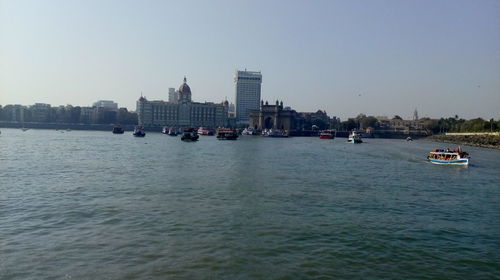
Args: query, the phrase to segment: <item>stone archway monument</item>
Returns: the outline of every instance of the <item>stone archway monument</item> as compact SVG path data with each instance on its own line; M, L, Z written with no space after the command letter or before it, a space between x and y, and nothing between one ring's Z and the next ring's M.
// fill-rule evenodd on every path
M289 109L284 109L283 102L276 101L276 105L270 105L266 100L265 105L262 100L261 103L260 110L251 112L250 114L249 125L251 127L257 128L258 130L269 129L284 129L288 131L295 129L294 125L295 119L297 113L293 110Z
M269 116L265 118L263 128L266 129L272 129L274 124L273 118Z

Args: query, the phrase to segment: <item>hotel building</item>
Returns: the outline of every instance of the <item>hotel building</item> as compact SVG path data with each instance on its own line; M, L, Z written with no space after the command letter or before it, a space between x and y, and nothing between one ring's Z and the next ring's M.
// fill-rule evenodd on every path
M235 89L236 111L236 120L238 124L243 124L248 125L249 121L249 115L251 111L260 109L262 75L261 72L248 71L236 71L234 77Z
M137 102L137 107L136 111L138 115L138 123L143 126L150 127L161 127L166 126L180 128L201 127L214 128L227 125L228 117L228 102L226 101L217 104L209 102L201 103L192 101L191 96L191 90L187 83L185 77L183 82L178 91L178 99L169 98L169 102L163 101L148 101L145 97L141 96Z

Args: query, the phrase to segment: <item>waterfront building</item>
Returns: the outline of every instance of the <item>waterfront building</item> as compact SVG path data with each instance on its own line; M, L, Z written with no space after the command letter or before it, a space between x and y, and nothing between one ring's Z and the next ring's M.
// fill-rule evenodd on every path
M30 110L28 107L21 105L17 104L13 105L9 104L1 108L0 121L13 122L18 123L22 123L25 121L29 121L30 119Z
M168 102L173 103L177 103L179 98L179 94L178 91L175 90L175 88L169 88L168 101Z
M247 71L246 69L243 71L236 71L234 77L235 88L236 112L236 121L240 124L249 124L249 115L252 110L259 110L259 104L261 96L261 90L262 76L261 72Z
M413 133L418 134L425 133L425 123L420 120L413 120L391 119L383 119L378 121L377 131L382 132L382 131L400 133L408 134Z
M14 122L21 122L21 123L25 121L25 115L26 107L22 105L17 104L15 105L9 105L5 107L11 106L11 120Z
M230 118L236 118L236 108L234 104L232 103L230 103L228 109L228 114Z
M159 100L155 101L149 101L142 95L137 102L137 111L139 125L150 127L161 127L165 126L181 128L194 127L201 127L214 128L227 125L228 115L228 102L226 101L219 103L206 102L202 103L192 101L191 94L191 90L187 82L186 77L178 90L178 98L176 102L168 102Z
M283 102L277 100L276 103L270 105L268 102L260 101L260 109L251 111L249 117L249 126L256 130L271 129L279 129L286 130L290 132L303 131L310 131L315 124L320 129L327 129L331 127L332 119L327 115L325 111L319 110L315 112L298 112L287 106L283 106Z
M99 100L93 104L93 107L99 108L103 108L117 111L118 109L118 104L112 101L108 100Z
M261 101L260 109L251 111L249 115L249 126L257 130L270 129L283 129L288 131L292 130L296 130L300 128L301 121L297 112L289 107L283 107L283 102L278 102L278 99L275 104L270 106L268 102Z
M51 106L50 104L40 103L36 103L30 107L31 111L31 115L32 121L37 122L48 122L50 118L50 112Z
M80 122L83 123L89 124L90 123L94 123L96 119L95 107L81 107L80 110Z

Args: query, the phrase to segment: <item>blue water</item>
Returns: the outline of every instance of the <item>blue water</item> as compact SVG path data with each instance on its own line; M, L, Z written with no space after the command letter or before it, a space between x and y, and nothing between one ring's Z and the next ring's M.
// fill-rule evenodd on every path
M409 279L500 279L500 151L473 147L461 147L472 156L470 167L432 165L424 159L432 148L455 147L450 144L416 141L368 139L362 144L347 144L345 139L325 140L306 138L277 139L247 136L235 141L219 141L207 135L195 143L183 143L179 138L149 132L145 138L133 138L130 132L120 136L104 132L0 129L0 279Z

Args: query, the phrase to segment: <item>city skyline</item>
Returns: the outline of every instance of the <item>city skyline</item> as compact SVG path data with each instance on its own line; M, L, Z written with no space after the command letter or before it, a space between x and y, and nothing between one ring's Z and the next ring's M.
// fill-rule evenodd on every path
M45 103L59 105L87 106L98 100L112 100L132 111L141 92L150 99L168 100L168 87L174 87L186 75L199 101L220 102L226 98L234 104L233 72L247 68L266 76L262 84L261 99L273 102L277 99L300 111L326 110L328 114L346 119L360 114L411 117L416 107L421 117L439 118L457 115L463 118L500 118L500 33L500 1L410 1L406 2L390 1L357 2L347 1L318 1L311 4L305 1L236 3L225 1L180 3L176 2L150 1L146 5L130 1L82 2L52 1L0 1L0 105Z

